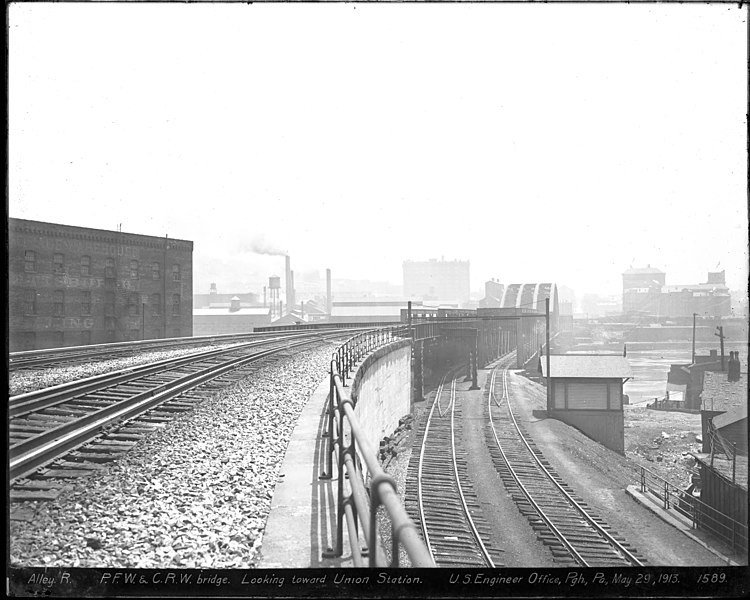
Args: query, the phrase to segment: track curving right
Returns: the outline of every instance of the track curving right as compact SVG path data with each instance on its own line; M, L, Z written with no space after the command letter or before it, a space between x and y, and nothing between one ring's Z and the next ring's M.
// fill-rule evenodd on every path
M507 381L508 362L511 356L500 361L493 371L488 383L487 410L489 416L488 443L493 461L499 474L521 513L525 515L541 540L550 548L554 560L564 566L605 567L643 566L644 560L622 540L569 489L545 459L515 418ZM495 392L498 368L502 369L500 399Z

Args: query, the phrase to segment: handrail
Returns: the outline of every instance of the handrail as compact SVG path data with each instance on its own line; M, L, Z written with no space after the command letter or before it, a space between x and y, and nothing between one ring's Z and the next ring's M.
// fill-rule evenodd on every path
M693 529L704 529L736 548L747 548L748 540L748 526L709 505L655 473L642 466L635 469L638 473L641 494L648 492L662 500L662 507L666 510L673 509L691 519Z
M343 555L343 528L345 519L354 567L363 567L363 552L367 553L370 567L399 567L399 548L403 547L414 567L434 567L434 561L419 535L416 526L407 514L398 494L395 480L382 469L377 459L377 455L362 429L355 411L355 402L346 390L346 379L356 364L369 353L396 340L410 337L409 327L398 326L373 330L353 336L334 353L330 365L330 383L328 401L328 446L326 471L320 478L333 478L333 458L336 454L336 469L338 477L336 513L337 519L335 548L324 553L324 557L339 557ZM392 552L390 565L387 561L378 530L377 511L382 505L391 521ZM364 483L361 461L362 459L371 477L369 496ZM364 551L360 547L359 530L367 543Z

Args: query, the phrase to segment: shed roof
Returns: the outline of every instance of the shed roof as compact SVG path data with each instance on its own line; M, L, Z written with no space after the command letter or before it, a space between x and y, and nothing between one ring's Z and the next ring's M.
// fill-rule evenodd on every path
M743 405L734 408L713 418L713 423L716 428L719 429L732 424L743 419L747 419L747 405Z
M716 372L706 371L704 377L703 390L701 393L701 409L709 411L727 411L735 407L742 406L747 406L748 398L748 378L747 373L741 373L739 381L729 382L727 372Z
M733 472L733 466L732 461L721 455L714 455L713 465L712 467L711 455L707 453L690 453L696 458L698 462L720 475L729 482L732 482ZM736 465L734 465L734 483L746 491L748 490L748 456L736 455Z
M631 378L633 374L628 359L620 355L612 355L581 354L577 355L550 355L550 378ZM542 355L540 362L543 377L547 377L546 367L547 357Z

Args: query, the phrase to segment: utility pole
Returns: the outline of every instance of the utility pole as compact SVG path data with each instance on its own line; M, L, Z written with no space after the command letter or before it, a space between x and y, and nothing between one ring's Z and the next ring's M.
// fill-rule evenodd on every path
M696 332L696 318L697 314L693 312L693 317L692 340L692 359L691 364L695 364L695 360L696 354L695 350Z
M724 341L723 326L717 326L718 333L713 334L720 338L721 360L721 367L722 373L725 369L725 362L724 345Z
M549 336L550 329L550 301L548 296L545 300L545 312L546 346L547 346L546 357L547 385L546 395L547 397L547 410L551 410L551 390L550 367L550 334Z

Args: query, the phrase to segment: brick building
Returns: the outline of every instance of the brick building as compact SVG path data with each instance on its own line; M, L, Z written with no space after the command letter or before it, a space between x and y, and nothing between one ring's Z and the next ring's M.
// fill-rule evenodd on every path
M189 241L78 227L20 219L8 219L9 346L11 351L158 338L192 336L192 259L193 243Z

